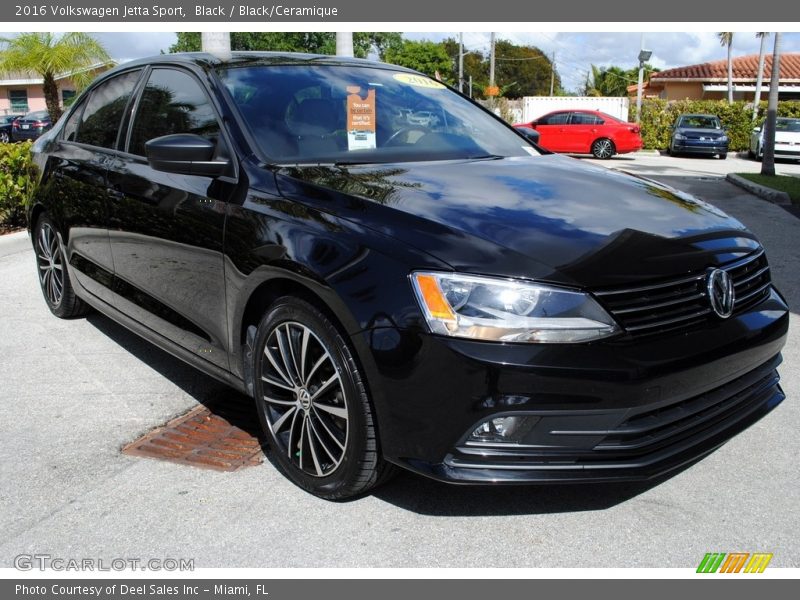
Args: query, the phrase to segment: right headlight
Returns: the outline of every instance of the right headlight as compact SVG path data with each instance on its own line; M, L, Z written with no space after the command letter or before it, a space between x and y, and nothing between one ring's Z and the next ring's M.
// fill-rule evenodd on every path
M432 333L450 336L500 342L556 343L576 343L600 339L619 333L619 327L606 311L588 294L578 291L518 280L440 272L414 272L411 276L412 286Z
M677 133L674 135L674 139L679 140L684 140L688 138L684 135L679 133Z

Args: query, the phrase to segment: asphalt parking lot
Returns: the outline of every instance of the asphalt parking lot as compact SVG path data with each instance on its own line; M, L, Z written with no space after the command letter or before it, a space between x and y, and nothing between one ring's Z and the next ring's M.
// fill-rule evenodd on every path
M99 315L63 322L49 314L37 286L33 254L24 235L0 239L0 395L0 532L0 567L12 566L15 555L41 553L68 558L193 558L199 567L695 567L706 552L773 552L772 567L800 567L800 488L797 484L797 465L800 458L800 336L799 219L727 183L709 169L740 170L732 156L725 161L636 156L606 161L603 165L639 172L689 191L732 213L761 237L771 260L774 280L788 298L795 317L781 372L788 399L777 410L701 462L655 485L472 488L447 486L405 473L369 496L339 505L316 499L294 487L267 462L229 474L123 455L120 448L144 432L199 404L232 396L232 392Z

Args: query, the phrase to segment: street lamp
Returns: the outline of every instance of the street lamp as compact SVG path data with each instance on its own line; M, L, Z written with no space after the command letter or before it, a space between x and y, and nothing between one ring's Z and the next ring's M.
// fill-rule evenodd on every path
M641 113L643 79L644 67L645 63L649 60L652 55L652 51L643 49L641 49L638 56L639 65L638 80L637 93L636 124L640 123Z

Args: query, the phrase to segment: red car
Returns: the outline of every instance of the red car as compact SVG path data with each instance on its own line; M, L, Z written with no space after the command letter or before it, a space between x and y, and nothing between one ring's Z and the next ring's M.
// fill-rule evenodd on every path
M559 110L547 114L532 122L515 124L514 127L527 127L539 132L539 145L553 152L583 154L591 154L600 159L609 159L614 155L636 151L642 149L642 142L639 125L625 122L599 111L581 110Z

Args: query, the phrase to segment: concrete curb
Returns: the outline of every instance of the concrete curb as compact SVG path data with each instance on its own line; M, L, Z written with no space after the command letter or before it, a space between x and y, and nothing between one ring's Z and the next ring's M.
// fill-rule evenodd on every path
M759 197L775 204L784 206L791 205L791 199L787 193L760 185L733 173L728 173L726 179L733 184L738 186Z
M655 149L643 149L632 154L637 155L658 156L660 156L660 151Z
M2 257L28 250L31 246L28 236L28 232L24 230L17 232L0 236L0 257Z

